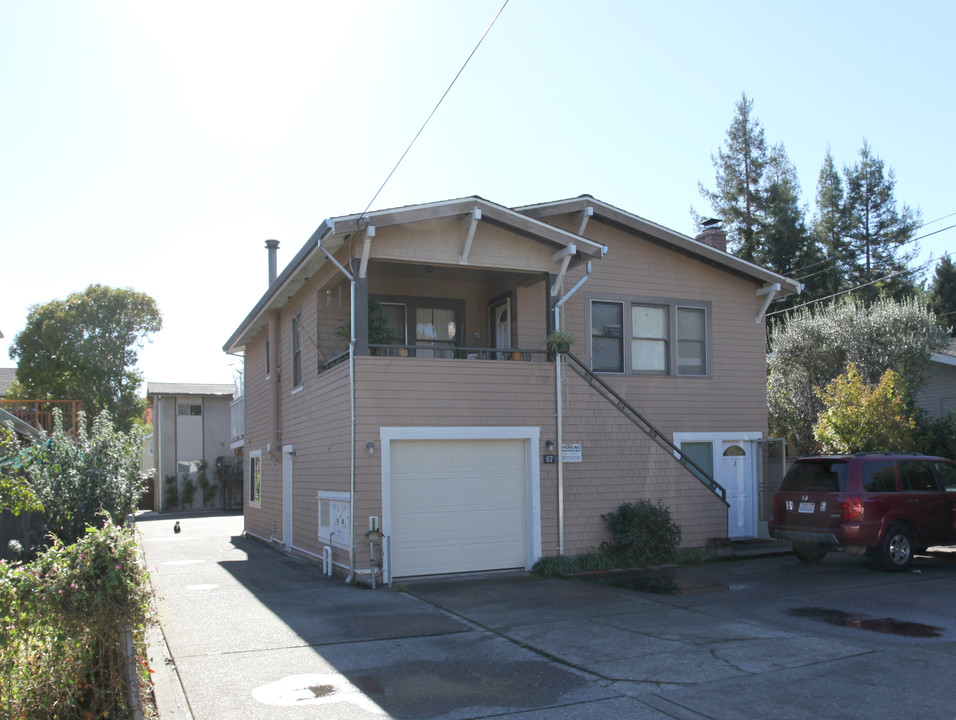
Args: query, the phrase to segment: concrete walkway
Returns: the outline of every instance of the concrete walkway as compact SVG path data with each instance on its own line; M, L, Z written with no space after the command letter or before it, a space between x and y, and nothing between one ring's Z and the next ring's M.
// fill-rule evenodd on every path
M903 711L895 687L870 682L858 706L841 688L847 677L868 677L874 647L867 640L812 631L811 621L794 621L782 629L746 610L755 600L739 592L743 609L727 602L736 595L725 576L732 565L737 579L751 573L778 572L783 579L806 568L788 558L767 558L682 570L674 579L685 591L677 595L654 595L589 584L519 575L410 583L374 591L346 586L340 578L325 578L318 567L241 537L242 516L180 516L182 533L173 534L174 517L145 515L137 523L156 592L163 634L152 650L162 720L269 718L520 718L527 720L574 718L730 718L881 717L880 710ZM774 623L779 601L762 598ZM950 637L945 639L946 658L956 654ZM895 657L907 657L912 650L903 642ZM722 600L705 608L701 598L712 596ZM837 679L833 663L846 663ZM806 581L794 576L794 593Z

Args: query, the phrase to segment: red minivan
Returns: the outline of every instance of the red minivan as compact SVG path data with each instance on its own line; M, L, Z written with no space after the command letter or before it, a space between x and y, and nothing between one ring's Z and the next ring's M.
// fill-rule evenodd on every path
M857 453L853 455L803 457L794 462L773 499L773 517L768 525L771 537L792 541L795 556L805 562L818 562L830 551L874 554L885 569L899 572L908 567L916 553L932 546L956 544L956 464L946 459L913 453Z

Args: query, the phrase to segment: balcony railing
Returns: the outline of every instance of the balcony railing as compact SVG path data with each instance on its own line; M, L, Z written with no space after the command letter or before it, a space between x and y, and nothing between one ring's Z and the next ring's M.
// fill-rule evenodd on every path
M38 429L51 433L53 429L54 408L61 411L64 430L71 433L75 432L77 427L78 414L83 408L81 401L71 400L26 400L0 399L0 408Z
M462 360L489 360L531 362L542 362L548 360L548 352L544 350L532 350L513 348L496 348L457 346L450 343L435 341L427 344L415 345L369 345L370 355L375 356ZM328 369L347 361L349 353L346 351L331 358L323 365L323 369Z

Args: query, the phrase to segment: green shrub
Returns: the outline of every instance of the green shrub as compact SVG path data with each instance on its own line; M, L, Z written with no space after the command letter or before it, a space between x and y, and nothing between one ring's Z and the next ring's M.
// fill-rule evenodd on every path
M179 506L179 496L177 476L173 475L166 475L164 484L165 490L166 510L172 510Z
M131 627L139 658L145 658L145 629L151 621L150 596L146 573L139 561L133 531L108 522L100 528L88 528L82 539L68 546L57 540L30 565L0 564L0 717L61 720L129 717L126 663L121 644L125 628ZM148 667L138 662L140 688L148 685Z
M952 411L948 415L934 420L923 413L917 418L916 445L915 449L927 454L956 460L956 411Z
M87 526L98 524L98 516L105 511L115 524L135 510L145 487L145 478L140 468L143 431L137 427L126 434L115 429L108 412L100 412L87 432L86 417L80 412L76 436L64 431L60 410L55 410L53 434L43 436L30 449L30 460L21 468L28 478L43 508L49 532L68 545L83 536Z
M647 500L640 500L636 503L625 503L616 510L602 516L613 536L613 541L602 543L600 549L619 560L622 565L642 565L652 563L670 562L674 559L681 540L681 528L671 517L669 509L659 503L655 505Z

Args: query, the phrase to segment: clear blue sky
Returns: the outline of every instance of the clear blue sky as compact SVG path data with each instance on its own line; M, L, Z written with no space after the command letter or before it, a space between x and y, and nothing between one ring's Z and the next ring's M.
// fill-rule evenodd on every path
M281 269L324 218L363 210L499 9L502 0L416 0L325 2L88 1L0 0L0 293L0 366L10 366L9 343L24 324L28 308L98 283L146 291L158 300L165 326L141 352L140 365L148 381L231 382L222 345L266 289L266 238L279 238ZM853 162L864 138L897 174L896 198L922 210L924 222L956 213L953 73L956 4L949 2L679 2L513 0L372 209L478 194L500 204L516 205L589 194L683 233L694 234L689 209L708 212L697 184L715 185L710 155L722 144L740 92L747 93L771 143L783 141L800 175L804 201L812 207L818 171L829 144L838 166ZM956 229L922 241L923 259L952 250ZM953 224L956 216L925 227L924 233Z

